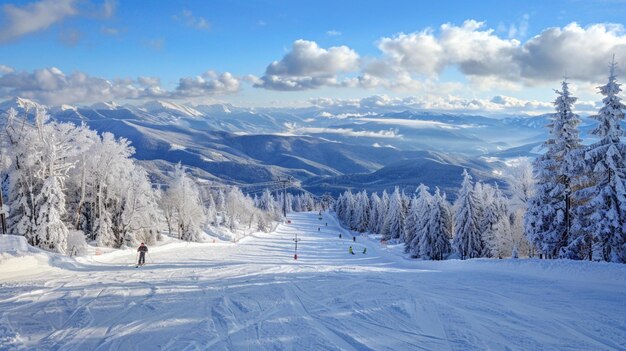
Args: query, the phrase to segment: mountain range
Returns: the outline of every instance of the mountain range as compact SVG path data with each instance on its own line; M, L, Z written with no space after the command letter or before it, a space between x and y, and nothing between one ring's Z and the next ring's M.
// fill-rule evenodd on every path
M459 186L463 169L468 169L478 180L498 181L497 170L505 165L498 161L514 157L533 157L546 137L549 115L489 117L477 115L428 112L405 109L395 111L388 108L363 107L245 108L224 104L194 106L164 101L152 101L139 105L102 102L87 106L45 106L24 98L14 98L0 104L0 114L12 107L20 113L32 115L35 108L46 109L53 119L64 122L83 123L100 132L109 132L130 140L136 151L135 157L147 168L157 183L166 179L173 165L181 161L199 179L243 186L289 176L295 179L299 188L318 194L329 192L335 194L346 189L375 191L390 190L397 185L410 191L422 182L452 192ZM594 123L583 117L582 134L585 138Z

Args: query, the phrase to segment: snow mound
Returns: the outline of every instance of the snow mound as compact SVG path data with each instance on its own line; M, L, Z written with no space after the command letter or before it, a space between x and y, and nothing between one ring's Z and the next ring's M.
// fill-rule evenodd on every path
M25 238L26 237L14 235L0 235L0 252L8 252L13 253L28 252L28 245Z

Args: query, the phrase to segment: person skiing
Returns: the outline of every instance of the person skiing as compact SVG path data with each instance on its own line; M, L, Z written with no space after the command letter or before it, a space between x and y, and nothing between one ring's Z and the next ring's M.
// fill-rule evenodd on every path
M353 249L351 245L349 248L349 253L353 255L354 255Z
M353 242L356 242L356 238L357 237L353 236Z
M366 249L364 246L363 253L364 254L366 254Z
M342 238L342 234L340 232L339 236L340 240Z
M137 266L144 265L145 263L145 256L148 251L148 249L146 245L142 242L138 248L137 251L139 254L139 260Z

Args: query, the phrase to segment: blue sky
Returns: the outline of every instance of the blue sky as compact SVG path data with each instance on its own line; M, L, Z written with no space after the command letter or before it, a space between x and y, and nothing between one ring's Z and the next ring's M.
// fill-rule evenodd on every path
M33 0L2 2L0 19L0 98L20 95L51 104L67 103L86 104L100 100L141 101L157 98L197 103L227 102L251 106L289 106L310 104L317 99L356 100L375 95L384 96L388 100L417 98L425 108L448 109L499 109L499 105L515 110L547 108L562 75L567 74L584 106L590 107L596 97L594 87L603 83L607 64L614 53L618 62L626 60L626 34L622 25L626 12L626 2L619 1L287 1L170 1Z

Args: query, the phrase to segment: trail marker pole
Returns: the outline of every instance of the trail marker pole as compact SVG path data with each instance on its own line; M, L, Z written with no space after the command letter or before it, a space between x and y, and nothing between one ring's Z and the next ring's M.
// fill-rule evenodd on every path
M297 256L298 241L300 241L300 239L298 239L297 232L295 234L295 238L293 239L295 243L295 247L294 260L297 260L298 254Z

